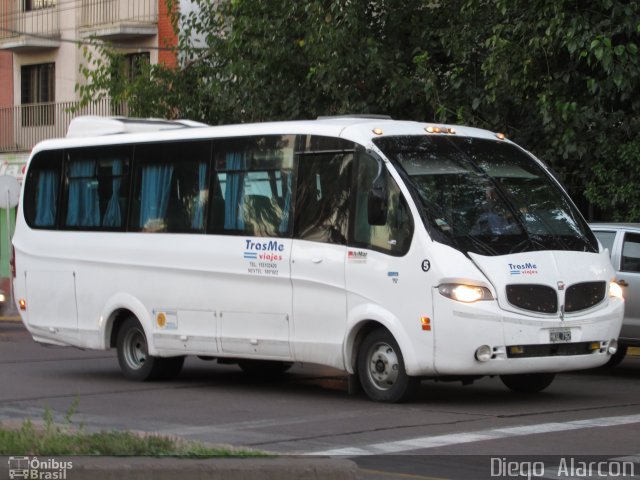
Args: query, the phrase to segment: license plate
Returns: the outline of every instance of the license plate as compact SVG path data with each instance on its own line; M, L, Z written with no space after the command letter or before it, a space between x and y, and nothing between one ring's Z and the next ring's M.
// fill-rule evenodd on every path
M552 343L571 342L571 331L568 329L564 330L554 330L550 331L550 342Z

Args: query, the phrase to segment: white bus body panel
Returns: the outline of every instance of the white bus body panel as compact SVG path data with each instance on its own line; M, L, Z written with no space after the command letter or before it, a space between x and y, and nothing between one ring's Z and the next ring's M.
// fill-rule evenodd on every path
M517 309L505 300L505 285L519 282L549 284L612 280L614 274L607 255L576 252L536 252L490 257L464 254L429 238L410 196L393 167L387 164L408 202L414 222L414 235L408 254L398 258L372 250L281 238L187 234L161 234L35 230L26 225L21 201L14 239L17 273L14 283L16 300L26 299L27 309L21 313L25 325L37 341L97 349L109 348L114 313L125 308L137 317L145 331L151 355L170 356L190 354L238 358L256 358L320 363L353 372L356 338L360 328L371 321L384 326L396 337L409 375L476 375L552 371L587 368L604 364L609 357L605 350L583 355L507 359L507 345L548 344L551 328L570 329L572 341L608 341L618 337L622 322L624 301L609 297L596 306L575 314L543 315ZM371 148L372 127L382 126L386 134L425 135L423 123L344 119L330 121L281 123L205 128L156 134L140 134L92 139L51 140L35 147L34 154L43 149L129 142L276 134L312 134L342 137ZM451 281L488 287L496 300L465 304L441 296L437 286ZM473 355L480 345L490 345L496 354L489 362L478 362ZM495 139L489 132L456 126L459 135ZM536 273L512 275L510 265L523 265L536 264ZM431 321L431 330L422 329L423 316Z

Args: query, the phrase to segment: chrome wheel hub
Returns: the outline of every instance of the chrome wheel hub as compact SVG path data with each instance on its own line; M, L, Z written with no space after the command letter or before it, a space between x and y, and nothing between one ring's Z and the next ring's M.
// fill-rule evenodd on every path
M144 335L140 330L131 330L127 335L124 342L125 347L124 350L124 357L128 366L132 369L138 369L142 368L147 356L147 347Z
M389 344L381 342L376 344L369 350L368 361L368 372L370 379L375 386L382 390L387 390L391 388L397 380L400 368L398 357L394 350Z

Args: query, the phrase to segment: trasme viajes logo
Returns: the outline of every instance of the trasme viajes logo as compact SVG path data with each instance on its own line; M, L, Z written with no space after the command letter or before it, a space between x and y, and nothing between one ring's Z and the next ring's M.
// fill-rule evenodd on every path
M38 457L18 456L10 456L8 461L9 473L9 479L54 480L63 480L67 479L67 472L73 468L72 461L60 461L53 458L39 459Z

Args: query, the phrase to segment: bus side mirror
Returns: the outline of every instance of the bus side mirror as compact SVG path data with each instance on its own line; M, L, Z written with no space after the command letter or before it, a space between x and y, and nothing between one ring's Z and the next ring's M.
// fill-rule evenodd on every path
M370 225L379 226L386 225L387 221L388 199L388 192L385 171L382 160L380 158L376 158L378 165L378 171L377 175L373 181L368 196L368 222Z

